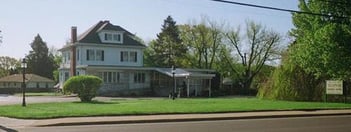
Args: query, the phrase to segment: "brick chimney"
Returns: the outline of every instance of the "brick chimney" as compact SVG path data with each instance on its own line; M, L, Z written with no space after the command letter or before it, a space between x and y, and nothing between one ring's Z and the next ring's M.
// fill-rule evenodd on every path
M70 76L75 76L76 74L76 48L75 44L77 41L77 27L73 26L72 28L71 26L71 54L69 55L71 55L70 59L71 57L70 68Z

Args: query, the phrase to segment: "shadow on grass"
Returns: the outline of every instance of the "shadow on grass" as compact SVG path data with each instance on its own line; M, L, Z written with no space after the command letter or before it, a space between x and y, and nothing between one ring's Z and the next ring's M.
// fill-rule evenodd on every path
M112 101L126 101L128 99L109 99Z
M102 101L100 101L94 100L90 102L86 102L76 101L72 103L85 104L119 104L119 102L112 102L108 101L110 102Z

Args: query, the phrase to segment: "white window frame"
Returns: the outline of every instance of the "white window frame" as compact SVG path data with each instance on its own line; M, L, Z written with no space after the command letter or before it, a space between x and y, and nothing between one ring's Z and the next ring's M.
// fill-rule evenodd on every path
M104 50L100 49L87 49L86 52L86 56L87 54L86 59L88 61L104 61L105 59ZM88 52L89 50L89 54Z
M137 63L138 61L138 52L136 51L121 51L120 54L120 61L123 62L128 62Z
M123 43L123 32L119 31L105 31L107 30L103 31L99 33L100 39L103 43L116 43L120 44Z
M132 51L130 52L129 53L129 61L132 62L137 62L137 52L136 51Z
M123 62L128 62L129 60L129 52L127 51L121 51L120 54L120 61Z
M134 74L134 83L145 83L146 81L146 74L142 72L137 72L135 73Z
M103 71L98 73L99 77L103 80L104 83L121 83L121 74L120 72L110 71Z

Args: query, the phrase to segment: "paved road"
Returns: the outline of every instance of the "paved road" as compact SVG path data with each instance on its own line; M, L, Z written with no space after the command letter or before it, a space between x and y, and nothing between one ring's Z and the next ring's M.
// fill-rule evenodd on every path
M25 128L21 128L17 131L36 132L48 132L46 131L55 132L94 132L98 131L103 132L114 132L118 131L125 132L236 132L234 131L243 132L351 132L351 116L325 116L323 117L310 117L288 118L259 119L232 120L218 121L183 122L161 123L126 124L106 125L80 126L69 126L57 127Z
M78 97L72 96L27 96L26 99L27 104L36 103L40 103L57 102L65 102L80 101ZM21 104L22 102L22 96L16 96L4 94L0 94L0 106L3 105ZM93 99L95 100L104 101L108 101L112 99L120 99L120 98L108 97L97 97ZM138 99L136 98L121 98L122 99Z
M79 98L75 97L63 96L29 96L31 97L26 97L26 102L30 104L31 103L37 103L54 102L64 102L79 101ZM22 100L22 98L21 96L17 96L2 94L0 94L0 105L6 105L17 104L21 104Z

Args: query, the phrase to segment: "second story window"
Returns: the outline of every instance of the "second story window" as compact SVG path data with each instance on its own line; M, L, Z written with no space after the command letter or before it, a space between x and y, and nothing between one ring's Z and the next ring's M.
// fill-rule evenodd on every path
M86 53L87 53L86 57L87 61L104 61L104 50L98 50L88 49Z
M121 62L137 62L137 52L133 51L121 51L121 55L120 53L121 59L120 58Z
M99 61L104 61L104 51L102 50L96 50L96 60Z
M90 61L94 61L95 59L95 51L91 49L88 49L87 52L87 60Z
M128 61L133 62L137 62L137 52L130 52L130 60Z
M121 56L120 54L121 58L121 62L127 62L129 60L128 57L128 51L121 51Z

